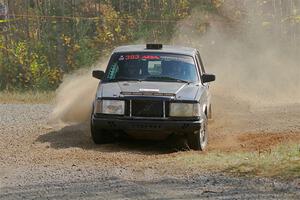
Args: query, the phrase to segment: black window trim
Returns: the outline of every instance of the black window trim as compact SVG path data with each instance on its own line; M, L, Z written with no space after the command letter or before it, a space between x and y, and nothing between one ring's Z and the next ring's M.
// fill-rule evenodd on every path
M199 51L197 49L196 57L198 57L200 64L200 69L202 74L205 74L205 69L201 56Z
M199 76L198 74L199 78L199 79L202 85L203 85L202 75L201 66L199 65L201 65L199 60L197 54L195 54L195 61L197 65L197 69Z

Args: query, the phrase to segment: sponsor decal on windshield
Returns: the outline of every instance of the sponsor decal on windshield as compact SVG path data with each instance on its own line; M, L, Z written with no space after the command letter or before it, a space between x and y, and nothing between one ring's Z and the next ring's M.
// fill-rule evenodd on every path
M149 55L145 55L141 57L143 58L141 59L145 59L148 60L146 59L151 60L155 60L160 59L160 56Z
M122 61L137 60L152 60L169 61L183 62L185 63L194 64L192 57L186 56L179 56L161 55L144 55L134 54L131 54L127 55L120 55L120 58L119 56L118 61Z
M119 58L120 61L125 60L159 60L160 58L160 56L152 55L124 55L126 56L122 55Z

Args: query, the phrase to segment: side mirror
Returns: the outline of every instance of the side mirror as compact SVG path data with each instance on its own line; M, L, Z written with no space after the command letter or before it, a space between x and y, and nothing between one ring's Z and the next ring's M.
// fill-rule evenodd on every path
M215 75L211 74L204 74L203 73L202 78L203 83L205 83L215 81Z
M101 80L104 78L105 73L102 71L98 70L94 70L92 73L92 75L93 77L98 79Z

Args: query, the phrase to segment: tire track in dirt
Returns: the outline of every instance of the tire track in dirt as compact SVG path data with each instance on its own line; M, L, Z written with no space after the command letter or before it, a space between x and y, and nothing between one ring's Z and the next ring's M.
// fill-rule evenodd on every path
M215 135L211 136L210 140L211 140L208 151L214 151L231 152L242 151L247 152L251 152L255 151L262 152L269 150L278 145L298 142L300 143L300 133L235 133L233 134L223 134Z

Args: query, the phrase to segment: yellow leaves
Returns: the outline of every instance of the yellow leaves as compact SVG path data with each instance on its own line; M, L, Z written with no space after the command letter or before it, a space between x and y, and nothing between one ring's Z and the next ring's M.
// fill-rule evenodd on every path
M116 33L120 33L121 31L121 27L119 25L114 29Z
M198 25L197 30L199 33L203 33L206 32L207 28L207 24L206 23L202 23Z
M54 69L50 68L48 62L48 58L44 55L40 53L42 52L40 48L30 46L29 43L22 41L12 41L8 44L8 48L12 51L9 59L11 63L8 65L4 66L6 80L10 80L8 84L15 87L16 86L22 88L27 88L46 89L50 87L54 88L58 85L61 80L61 73ZM52 87L51 84L55 84Z
M98 22L98 25L96 31L95 41L97 46L106 47L112 47L114 44L122 42L127 41L130 36L131 32L129 31L125 32L125 30L128 30L136 25L136 23L135 19L131 16L127 14L121 15L119 11L118 13L110 4L103 4L100 9L100 11L102 15L102 20ZM125 20L121 20L121 18L123 19Z
M77 51L81 48L79 44L75 44L73 49L75 50L73 51Z
M72 54L68 54L66 59L66 63L70 66L72 66L73 62L73 58Z
M49 83L53 85L58 84L60 81L61 83L62 77L62 72L58 69L57 68L51 69L49 68L46 70L45 71L46 76L49 78Z
M212 0L213 5L217 8L221 7L223 5L224 1L225 0Z
M235 18L240 18L242 14L240 10L236 10L234 13Z
M69 36L62 34L61 39L62 39L64 44L62 45L66 46L70 46L71 44L71 40L73 39Z
M262 21L262 26L265 27L269 27L271 24L271 22L265 21L263 23Z
M300 23L300 15L298 15L294 17L296 23Z
M30 61L30 69L31 73L34 77L38 75L39 73L40 67L37 60L35 59L33 59L31 63Z
M76 24L79 24L80 22L80 18L76 17L75 20L76 20Z
M127 37L124 35L120 37L120 41L122 42L126 42L127 41Z
M189 13L188 11L190 6L190 2L186 0L181 0L178 2L176 2L177 9L176 10L176 16L173 17L176 17L183 18L189 15L187 14Z
M291 24L296 24L300 23L300 15L293 15L295 16L290 16L281 20L281 24L282 23L288 22L286 21L293 23Z
M112 38L113 40L113 36L114 36L112 32L108 31L105 33L108 38Z
M12 52L12 53L17 59L20 64L23 65L26 63L27 55L28 52L27 51L28 48L25 42L12 42L11 45L14 46L15 46L15 48L11 48Z

